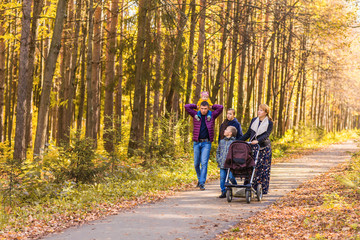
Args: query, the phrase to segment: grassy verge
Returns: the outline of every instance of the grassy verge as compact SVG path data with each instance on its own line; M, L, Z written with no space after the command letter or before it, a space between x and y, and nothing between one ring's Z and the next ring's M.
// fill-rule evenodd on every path
M272 145L273 157L273 163L286 161L286 160L302 155L310 153L314 151L319 150L331 144L342 142L351 139L355 139L359 138L360 134L359 130L345 130L340 132L334 133L324 133L320 130L316 131L308 129L304 129L301 133L289 130L283 138L273 141Z
M360 152L354 155L350 163L346 163L330 170L330 171L303 184L297 189L285 196L262 212L246 220L242 221L229 231L216 238L229 240L240 239L328 239L347 239L360 240Z
M67 227L113 214L141 203L157 201L177 191L191 188L196 182L196 176L193 166L191 146L187 152L182 152L175 158L165 158L161 160L161 164L142 164L143 160L133 160L118 165L115 173L108 170L102 175L101 181L91 184L78 184L71 181L62 181L50 180L54 177L51 171L42 171L29 174L33 179L38 172L42 179L51 178L45 182L31 185L31 196L26 196L26 189L18 185L18 194L24 196L23 198L14 198L14 203L9 206L3 205L0 211L0 239L4 238L9 239L35 238L53 232L58 231ZM340 133L323 135L322 136L306 134L302 138L289 132L284 138L273 141L274 161L280 161L316 149L323 147L336 142L359 137L355 131L345 131ZM214 144L208 168L209 180L219 177L214 154L216 147ZM55 151L47 157L51 164L55 164L53 159L59 159L62 155ZM5 198L0 196L1 202L5 202Z

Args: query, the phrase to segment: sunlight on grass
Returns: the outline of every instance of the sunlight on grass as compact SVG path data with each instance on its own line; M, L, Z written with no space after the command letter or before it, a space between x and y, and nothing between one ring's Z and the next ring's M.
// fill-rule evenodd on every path
M33 219L42 220L46 222L57 221L62 218L67 218L74 215L81 221L87 218L92 211L98 215L107 214L111 206L122 206L124 201L138 201L138 199L157 199L153 196L165 196L173 192L196 184L196 175L193 164L191 143L184 148L175 148L170 152L153 159L142 157L127 158L125 148L118 146L119 155L107 156L103 150L96 151L94 165L86 165L102 171L95 179L94 184L71 181L63 171L68 171L71 164L70 158L76 158L73 151L68 152L51 145L47 154L42 162L28 161L24 163L21 181L13 185L9 192L9 178L1 178L2 193L0 199L2 205L0 219L0 234L9 230L24 231L24 227L29 225ZM304 150L321 148L330 144L360 137L358 131L345 131L325 134L307 129L300 134L298 132L288 131L283 138L272 141L274 159L280 159L295 153L299 154ZM216 142L212 149L208 167L208 179L217 178L219 174L215 158ZM3 155L0 160L2 166L6 166L9 151L4 144L1 148ZM328 206L335 206L340 203L331 195ZM359 179L349 174L347 181L358 183ZM12 172L4 168L4 172Z

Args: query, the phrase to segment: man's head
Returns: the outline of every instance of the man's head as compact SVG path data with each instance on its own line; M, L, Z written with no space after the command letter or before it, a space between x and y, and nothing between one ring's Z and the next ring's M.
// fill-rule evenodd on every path
M202 115L207 115L208 112L210 107L209 108L209 103L205 101L203 101L200 106L200 111Z
M237 133L237 129L233 126L229 126L225 129L224 134L224 136L228 138L232 137L236 137Z

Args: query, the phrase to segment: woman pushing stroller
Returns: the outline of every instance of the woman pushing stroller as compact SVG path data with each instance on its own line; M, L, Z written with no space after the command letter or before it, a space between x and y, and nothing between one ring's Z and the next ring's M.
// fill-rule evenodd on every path
M271 143L269 137L272 131L273 127L273 123L271 118L269 115L269 106L265 104L260 104L258 110L257 117L252 119L248 131L239 139L243 141L249 140L253 146L259 145L260 146L257 164L256 165L255 175L256 177L253 185L254 189L257 189L257 185L260 184L262 185L262 190L263 194L268 194L270 176L271 164L272 153L271 148Z

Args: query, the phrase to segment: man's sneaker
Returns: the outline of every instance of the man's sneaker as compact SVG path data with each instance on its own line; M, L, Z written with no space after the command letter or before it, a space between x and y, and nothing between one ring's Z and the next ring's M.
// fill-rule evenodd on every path
M222 192L220 196L218 197L221 198L226 198L226 192Z
M200 121L201 120L199 116L197 115L195 115L195 119L198 121Z
M196 187L200 187L200 183L198 181Z
M211 121L211 116L207 116L207 121Z
M205 187L202 183L200 186L200 190L203 190L201 191L205 190Z

